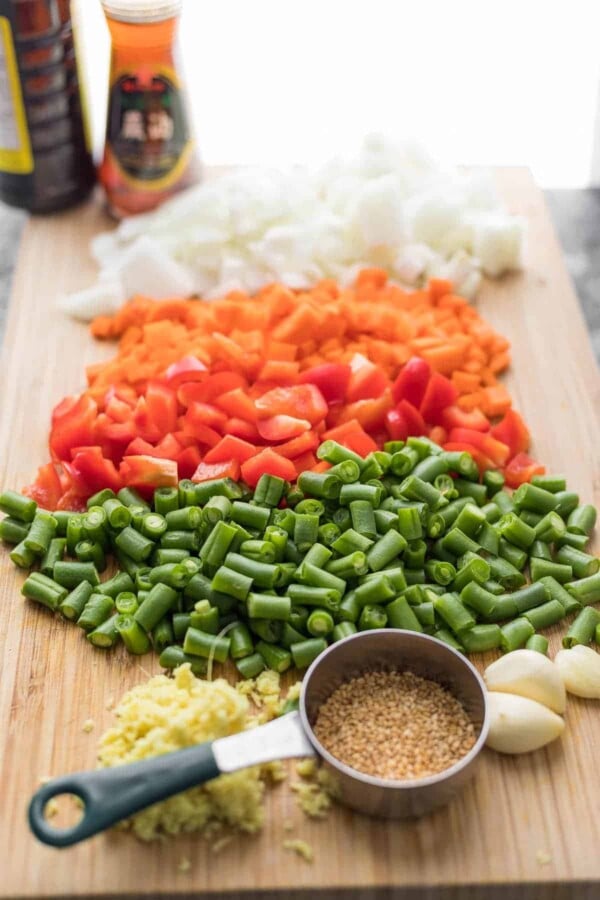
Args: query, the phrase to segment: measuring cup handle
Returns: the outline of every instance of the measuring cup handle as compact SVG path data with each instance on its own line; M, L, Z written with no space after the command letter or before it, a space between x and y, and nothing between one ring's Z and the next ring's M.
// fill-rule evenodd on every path
M29 808L29 822L31 829L40 841L56 847L66 847L90 837L129 817L142 809L193 786L209 781L221 774L210 742L200 745L127 765L76 773L55 779L41 787L32 798ZM83 816L77 824L69 828L55 828L44 816L44 810L49 800L65 793L76 794L84 804Z

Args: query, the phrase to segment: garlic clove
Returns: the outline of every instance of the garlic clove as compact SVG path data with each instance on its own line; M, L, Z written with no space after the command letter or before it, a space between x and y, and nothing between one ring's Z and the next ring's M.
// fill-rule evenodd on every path
M577 696L590 699L600 699L600 654L587 645L577 645L569 649L560 650L557 654L554 661L561 677L568 692Z
M486 743L488 747L502 753L511 754L527 753L539 749L559 737L565 729L564 720L541 703L519 695L499 692L489 692L487 696L488 708L490 716L490 727Z
M520 649L509 653L489 665L485 670L484 677L488 690L514 694L534 700L559 714L565 713L566 697L565 686L558 670L552 661L545 656L532 650Z

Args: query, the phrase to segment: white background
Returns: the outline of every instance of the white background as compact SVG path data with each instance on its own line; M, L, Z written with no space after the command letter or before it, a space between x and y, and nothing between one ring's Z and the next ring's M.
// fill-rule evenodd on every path
M320 162L337 152L353 153L365 133L379 130L396 137L417 137L442 161L469 164L528 164L542 187L582 186L590 182L593 168L600 182L600 152L594 161L594 132L600 133L597 113L600 78L600 0L330 0L185 0L180 32L182 53L201 154L206 164ZM105 105L109 42L98 0L78 0L83 21L83 42L97 147L101 144Z

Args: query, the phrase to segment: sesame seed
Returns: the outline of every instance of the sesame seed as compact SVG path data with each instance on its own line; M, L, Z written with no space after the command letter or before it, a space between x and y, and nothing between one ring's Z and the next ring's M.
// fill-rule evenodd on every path
M475 727L458 699L437 682L420 677L409 671L381 671L364 673L344 683L336 689L321 707L314 728L315 734L323 746L339 761L361 773L388 780L417 779L439 773L452 766L468 753L476 741Z

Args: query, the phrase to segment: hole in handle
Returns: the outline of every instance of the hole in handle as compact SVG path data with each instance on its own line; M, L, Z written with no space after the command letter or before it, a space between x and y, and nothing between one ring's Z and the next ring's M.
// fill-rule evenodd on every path
M71 784L67 784L61 779L58 783L54 782L44 786L38 790L31 800L28 813L29 823L32 831L40 841L53 846L68 846L78 840L86 818L88 799L84 790Z

